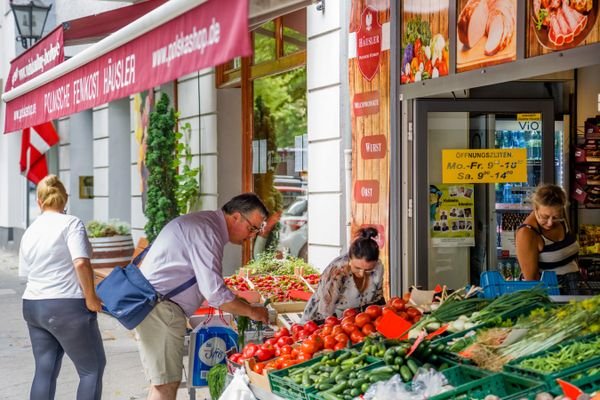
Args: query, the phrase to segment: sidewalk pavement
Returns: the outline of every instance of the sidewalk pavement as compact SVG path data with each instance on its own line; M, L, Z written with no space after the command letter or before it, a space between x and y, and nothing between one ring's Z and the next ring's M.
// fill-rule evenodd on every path
M34 370L34 361L26 325L22 317L21 298L25 285L24 279L18 279L18 258L16 254L0 249L0 309L4 312L0 328L0 400L23 400L28 398ZM126 400L145 399L147 395L148 385L145 379L137 348L134 332L127 330L111 317L101 314L98 319L106 354L107 363L103 379L103 400ZM65 356L63 362L57 385L56 400L74 400L79 379L75 369L69 358ZM191 398L184 382L179 390L177 400L187 400ZM208 390L204 388L196 391L196 399L209 399ZM184 362L187 371L187 357Z

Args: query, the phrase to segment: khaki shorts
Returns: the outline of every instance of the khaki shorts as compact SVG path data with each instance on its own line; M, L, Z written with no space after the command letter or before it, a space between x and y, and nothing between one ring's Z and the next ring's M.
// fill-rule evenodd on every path
M182 378L184 349L184 338L186 331L186 318L182 309L174 303L169 301L163 301L158 304L136 328L139 337L138 346L142 363L148 380L154 385L160 385L175 382L180 382Z

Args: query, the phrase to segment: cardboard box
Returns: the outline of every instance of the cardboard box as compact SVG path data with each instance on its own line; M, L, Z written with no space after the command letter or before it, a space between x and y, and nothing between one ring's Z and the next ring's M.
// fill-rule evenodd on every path
M271 392L271 388L270 385L267 371L263 371L263 373L259 374L253 371L253 369L256 364L256 360L253 358L244 361L244 365L251 384L252 384L266 391Z

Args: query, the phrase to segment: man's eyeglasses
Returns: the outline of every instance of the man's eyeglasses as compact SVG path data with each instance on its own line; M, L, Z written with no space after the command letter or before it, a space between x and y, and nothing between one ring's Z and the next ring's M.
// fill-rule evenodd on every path
M563 218L558 218L551 216L541 216L536 210L535 214L537 218L540 222L545 223L551 220L554 222L563 222L566 220Z
M249 226L248 228L251 233L256 234L260 233L263 230L266 223L264 220L259 227L256 226L252 224L250 220L242 213L240 213L240 214L248 224Z

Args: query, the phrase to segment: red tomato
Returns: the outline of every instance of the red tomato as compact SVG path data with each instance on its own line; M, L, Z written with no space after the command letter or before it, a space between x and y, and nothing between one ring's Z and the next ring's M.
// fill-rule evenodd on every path
M298 355L296 359L298 361L306 361L312 359L313 354L301 351Z
M302 352L307 353L312 355L313 354L317 351L317 348L313 340L307 339L308 340L304 340L301 345Z
M371 322L371 317L366 313L360 313L355 316L354 324L359 328L361 328L366 324Z
M275 332L274 336L275 338L279 338L283 336L290 336L290 331L285 327L283 327L281 328Z
M339 342L337 342L337 343L334 347L334 349L335 351L340 350L342 350L346 348L347 346L347 344Z
M264 361L268 360L274 356L274 352L265 351L265 350L259 348L256 352L255 355L256 358L260 361Z
M406 311L406 312L411 319L417 316L421 316L421 312L417 309L413 307L408 307Z
M350 322L346 322L341 325L344 332L348 334L349 334L356 330L357 329L356 325Z
M403 300L397 297L395 297L391 300L390 305L397 311L402 311L405 309L405 305L407 303Z
M340 320L335 316L330 316L326 318L324 323L326 324L324 325L336 325L340 324Z
M274 360L266 363L263 370L265 369L269 370L270 369L279 369L278 366L278 360Z
M395 313L395 309L393 307L389 306L384 306L382 309L382 315L384 315L388 313L389 312Z
M312 340L315 345L315 352L318 351L322 350L324 346L324 343L322 337L315 333L316 334L311 335L310 340Z
M294 365L298 363L298 361L296 360L284 360L281 364L281 369L286 368L287 368Z
M278 340L277 338L273 337L274 338L270 338L265 341L266 344L271 344L269 345L275 346L277 344Z
M318 329L318 325L313 321L308 321L304 326L304 331L308 332L310 334L314 332Z
M278 338L277 341L277 346L282 347L285 345L292 345L294 342L293 338L289 336L283 336Z
M329 335L333 332L333 326L331 325L324 325L321 329L320 335L322 336L320 337L325 337Z
M363 334L368 336L369 335L375 332L376 332L375 326L372 323L368 323L364 325L361 330Z
M344 333L343 328L342 329L341 325L337 325L333 327L332 331L332 335L337 335L341 333Z
M362 342L365 338L365 336L361 331L357 330L356 330L352 332L350 338L352 342L354 344Z
M334 336L328 335L330 336L325 336L324 341L324 345L325 349L328 349L333 350L337 342Z
M379 324L381 320L382 316L378 317L377 317L374 322L374 326L377 327Z
M371 320L375 320L377 318L382 315L382 311L380 306L376 305L370 305L365 309L365 313L367 313L371 318Z
M338 343L342 343L345 346L347 343L349 339L348 335L344 333L342 333L335 335L335 339Z
M349 308L351 309L346 309L343 313L343 317L356 316L354 315L358 314L358 310L353 308Z
M355 321L355 316L347 316L349 317L344 317L341 322L341 324L342 326L347 323L352 323L352 325Z
M413 323L415 323L419 321L422 317L421 315L415 315L417 316L413 317Z
M254 356L256 352L259 348L259 346L255 344L251 343L247 345L244 348L242 353L244 358L250 358Z
M240 359L242 356L242 354L240 353L235 353L229 356L229 360L235 363L240 363Z
M262 363L255 363L252 369L255 373L260 374L262 375L265 365Z
M409 320L410 318L406 312L402 311L398 312L400 313L397 313L400 317L406 320Z
M293 335L297 335L298 333L304 329L304 327L302 325L298 324L294 324L291 326L291 330Z
M283 356L290 356L292 352L293 349L291 345L283 345L280 349L280 354Z

